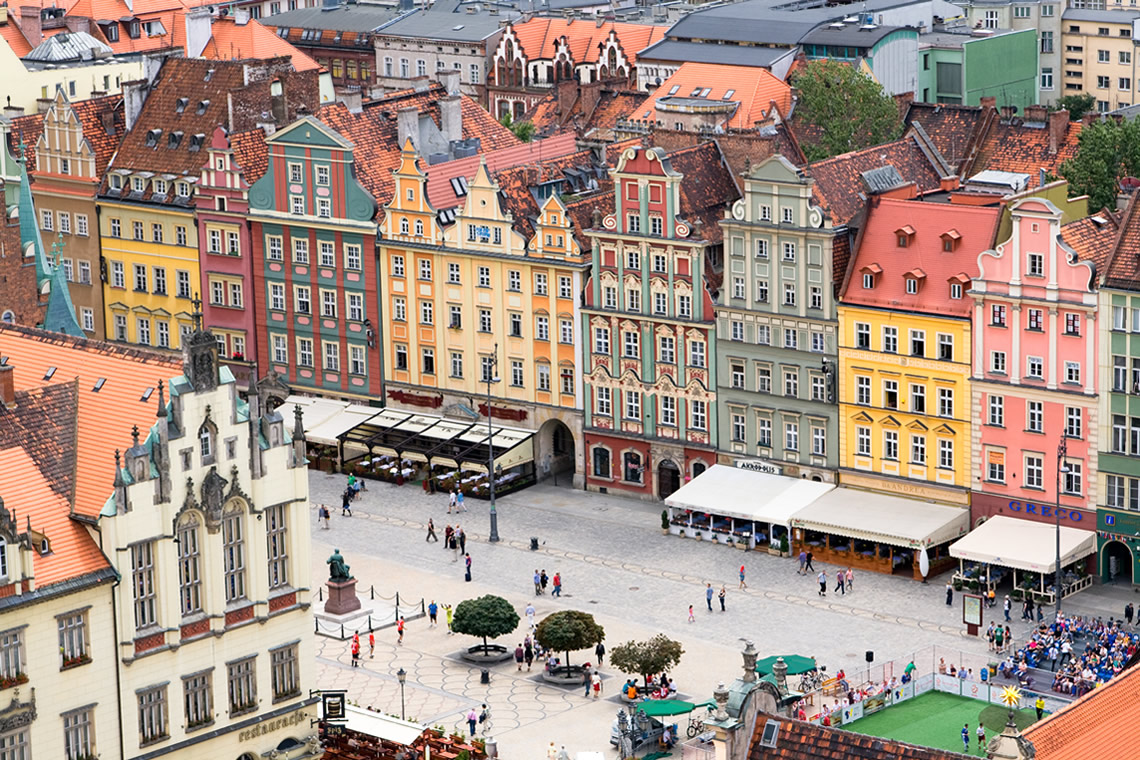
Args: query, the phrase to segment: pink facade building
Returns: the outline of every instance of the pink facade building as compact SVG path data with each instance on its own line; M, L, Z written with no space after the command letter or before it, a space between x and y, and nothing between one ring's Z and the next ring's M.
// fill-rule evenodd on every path
M1068 472L1060 476L1060 524L1094 531L1096 523L1097 417L1097 345L1095 276L1107 253L1095 232L1095 217L1062 226L1062 212L1047 200L1030 197L1011 206L1012 230L1010 238L978 256L978 276L973 280L971 294L974 300L972 383L974 481L971 510L974 523L997 514L1053 523L1057 498L1058 446L1066 436Z

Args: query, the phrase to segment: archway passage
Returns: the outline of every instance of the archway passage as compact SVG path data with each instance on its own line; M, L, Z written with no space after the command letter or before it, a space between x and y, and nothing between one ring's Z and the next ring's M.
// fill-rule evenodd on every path
M1135 562L1129 547L1122 542L1114 540L1105 544L1101 551L1101 568L1102 580L1106 582L1119 582L1136 583L1134 571Z
M536 460L540 480L550 479L552 484L559 485L572 486L572 478L576 465L576 446L573 434L569 427L559 419L550 419L541 426L537 437L538 445Z
M659 498L664 499L670 496L680 488L680 479L681 475L680 470L676 464L670 460L664 459L659 464L657 469L658 481L658 494Z

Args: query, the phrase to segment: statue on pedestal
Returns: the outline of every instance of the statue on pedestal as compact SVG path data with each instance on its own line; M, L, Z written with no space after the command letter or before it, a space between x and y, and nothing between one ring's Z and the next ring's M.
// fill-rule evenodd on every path
M338 583L345 582L352 579L350 572L350 568L345 562L343 556L339 553L339 549L334 549L334 552L327 561L330 573L330 582Z

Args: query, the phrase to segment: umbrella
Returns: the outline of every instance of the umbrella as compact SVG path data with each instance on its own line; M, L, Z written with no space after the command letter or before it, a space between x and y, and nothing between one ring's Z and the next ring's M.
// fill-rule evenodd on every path
M789 676L803 674L817 669L817 665L814 658L797 655L783 655L783 659L788 668L787 673ZM764 675L772 673L772 669L778 659L777 655L758 660L755 668L756 672Z
M652 700L643 702L638 705L638 710L650 717L662 717L689 713L695 709L696 705L690 702L677 700Z

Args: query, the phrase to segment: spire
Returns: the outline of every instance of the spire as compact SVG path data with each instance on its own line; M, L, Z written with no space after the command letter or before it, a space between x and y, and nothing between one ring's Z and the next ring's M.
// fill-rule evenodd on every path
M119 449L115 449L115 474L114 485L117 489L125 484L122 476L121 461L121 454Z
M20 153L18 160L20 167L20 176L18 206L21 246L21 251L26 253L31 245L36 269L37 287L42 290L51 273L52 266L41 238L38 225L39 221L34 202L24 154L25 144L21 141L19 145Z
M192 316L194 327L193 332L184 338L182 343L184 372L195 392L213 391L218 386L218 349L215 337L203 326L200 297L196 294L192 302L194 309Z
M76 310L70 297L69 286L65 273L59 261L63 246L61 233L57 242L52 244L52 252L54 257L48 278L49 284L49 296L43 324L44 329L69 335L75 337L86 337L76 317Z
M294 427L292 435L294 440L299 440L304 438L304 432L302 420L303 413L299 404L294 404Z
M164 418L167 416L166 403L164 397L164 381L159 379L157 387L158 393L156 418Z

